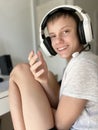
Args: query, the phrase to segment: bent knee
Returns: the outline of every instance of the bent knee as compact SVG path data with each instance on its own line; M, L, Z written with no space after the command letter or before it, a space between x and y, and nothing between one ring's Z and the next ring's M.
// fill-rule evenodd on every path
M18 75L18 76L22 74L23 73L27 73L24 71L30 70L29 67L30 67L29 64L25 63L20 63L22 64L17 64L13 69L10 74L10 78L14 77Z

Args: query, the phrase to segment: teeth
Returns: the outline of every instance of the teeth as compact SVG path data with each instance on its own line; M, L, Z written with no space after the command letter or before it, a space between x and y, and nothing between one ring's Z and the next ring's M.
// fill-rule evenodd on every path
M63 48L58 48L59 51L61 51L67 48L65 47L61 47Z

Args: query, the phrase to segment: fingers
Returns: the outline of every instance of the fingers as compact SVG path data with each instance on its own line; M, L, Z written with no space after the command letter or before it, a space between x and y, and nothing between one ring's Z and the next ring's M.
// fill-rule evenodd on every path
M28 57L28 60L29 62L34 54L34 51L31 51Z
M39 61L37 62L33 65L31 65L32 71L38 70L36 69L42 65L42 63L43 62Z
M35 78L37 78L41 76L44 72L44 69L42 69L36 73Z
M36 53L35 55L33 51L31 51L28 57L28 59L30 66L31 66L36 63L37 60L38 62L38 55Z
M28 57L29 62L30 66L30 69L34 76L36 78L40 76L44 73L44 68L43 64L44 60L42 55L40 51L36 52L38 53L36 54L35 55L33 51L31 51Z
M39 50L38 53L37 53L40 60L43 61L44 59L42 54Z
M32 71L32 66L30 69L33 74L35 78L36 79L41 76L44 72L44 69L40 69L39 71L33 70Z

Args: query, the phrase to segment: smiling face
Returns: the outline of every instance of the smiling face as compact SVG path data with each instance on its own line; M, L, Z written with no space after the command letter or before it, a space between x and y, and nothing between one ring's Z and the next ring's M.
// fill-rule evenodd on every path
M79 40L77 32L77 26L75 20L73 19L74 18L68 15L67 14L65 18L65 16L60 16L60 17L48 22L47 25L48 32L51 39L52 45L52 46L57 53L63 58L68 59L66 60L70 60L70 57L71 59L73 53L78 51L79 52L81 50L82 46L83 45L79 43Z

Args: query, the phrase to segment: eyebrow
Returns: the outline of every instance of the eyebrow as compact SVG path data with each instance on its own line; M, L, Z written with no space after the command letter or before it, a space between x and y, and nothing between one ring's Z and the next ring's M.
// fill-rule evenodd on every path
M68 27L68 28L72 27L70 25L66 25L64 26L59 30L62 30Z
M61 31L66 28L68 27L68 28L72 27L70 25L67 25L63 26L61 29L60 27L60 31ZM56 34L54 32L50 32L49 35L51 35Z

